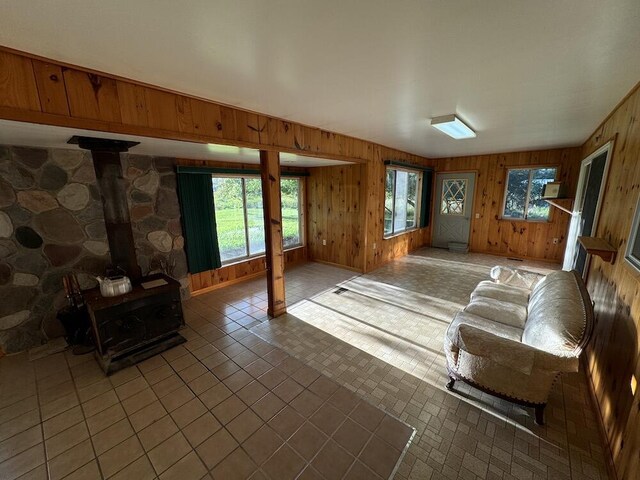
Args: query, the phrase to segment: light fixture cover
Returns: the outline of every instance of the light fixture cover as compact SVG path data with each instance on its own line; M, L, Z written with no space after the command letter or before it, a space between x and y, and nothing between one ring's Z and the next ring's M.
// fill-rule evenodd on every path
M475 138L476 134L473 130L459 119L455 114L448 115L434 118L431 121L431 125L439 130L455 139L462 139Z

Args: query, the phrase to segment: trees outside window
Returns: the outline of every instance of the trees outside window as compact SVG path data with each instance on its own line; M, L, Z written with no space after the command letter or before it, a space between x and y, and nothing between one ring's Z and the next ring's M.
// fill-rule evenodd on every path
M548 221L550 212L550 205L542 199L542 192L546 183L554 181L557 173L557 168L553 167L541 167L539 168L518 168L508 169L505 193L503 213L503 218L536 221Z
M421 173L397 168L387 168L385 180L384 234L386 236L391 236L417 227L418 217L418 205L420 178Z

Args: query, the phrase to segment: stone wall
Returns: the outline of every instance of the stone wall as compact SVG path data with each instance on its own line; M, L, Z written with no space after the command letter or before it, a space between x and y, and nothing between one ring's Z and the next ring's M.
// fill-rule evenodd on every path
M61 278L68 273L76 273L83 289L97 285L94 276L103 274L110 261L101 201L90 153L78 150L44 149L0 146L0 352L12 353L42 344L47 338L62 333L54 315L66 303ZM127 185L127 193L138 260L144 274L162 270L182 282L185 296L188 291L187 267L181 228L173 159L124 154L122 158Z

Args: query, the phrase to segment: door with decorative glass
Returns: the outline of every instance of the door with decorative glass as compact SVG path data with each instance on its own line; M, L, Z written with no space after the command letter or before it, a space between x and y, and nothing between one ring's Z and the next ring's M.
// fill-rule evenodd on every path
M436 187L434 225L432 244L435 247L448 248L450 242L468 244L469 239L475 180L475 173L439 173L436 177Z

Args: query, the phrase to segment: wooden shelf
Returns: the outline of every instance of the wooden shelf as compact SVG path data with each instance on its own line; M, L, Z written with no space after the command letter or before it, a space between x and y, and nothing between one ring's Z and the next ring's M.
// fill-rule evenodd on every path
M572 198L557 198L553 199L549 198L543 198L546 202L562 211L571 215L574 212L570 209L572 208L573 200Z
M601 257L605 261L613 264L615 261L617 249L612 246L605 240L603 238L580 236L578 239L579 243L584 247L587 253Z

